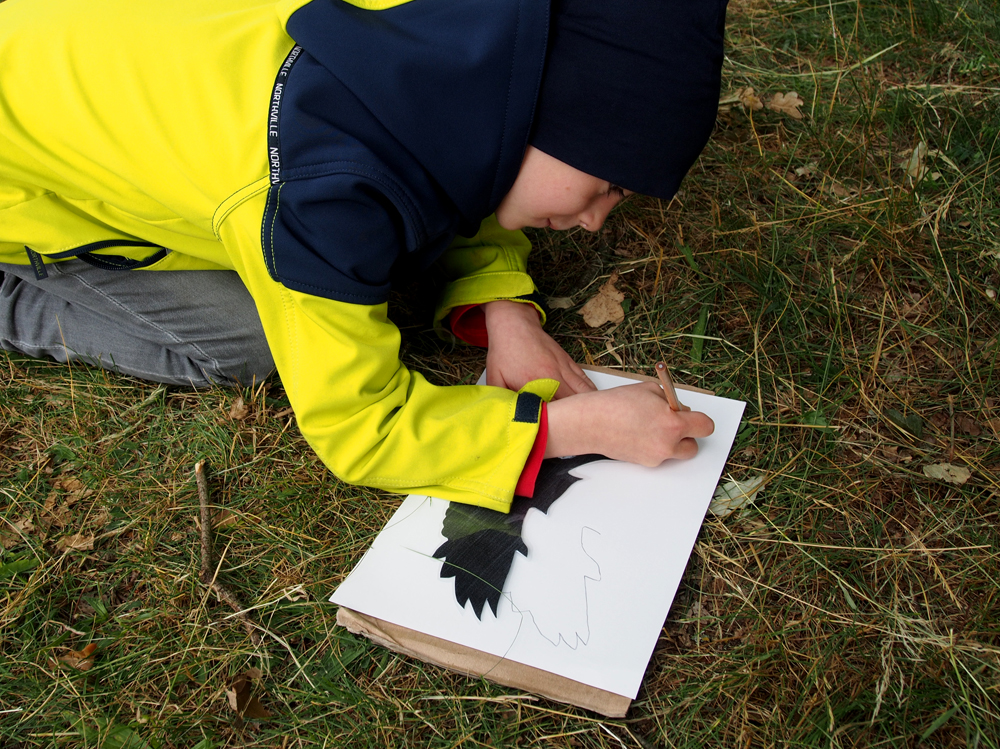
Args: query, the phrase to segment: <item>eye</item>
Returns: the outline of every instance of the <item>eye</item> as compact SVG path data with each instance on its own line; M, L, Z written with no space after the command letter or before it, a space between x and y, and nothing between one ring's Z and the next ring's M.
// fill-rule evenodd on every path
M621 198L625 198L625 192L624 188L610 182L606 195L613 196Z

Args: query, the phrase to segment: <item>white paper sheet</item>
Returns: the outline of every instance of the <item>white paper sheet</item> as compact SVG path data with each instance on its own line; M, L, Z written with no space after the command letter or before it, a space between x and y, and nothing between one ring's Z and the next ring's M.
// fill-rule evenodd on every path
M717 425L714 435L699 441L699 454L689 461L668 461L655 469L605 460L576 467L570 474L580 479L546 510L530 509L524 519L521 538L528 550L527 558L516 552L495 616L487 603L479 619L470 601L462 608L456 598L455 578L441 578L443 561L432 556L446 540L441 528L449 502L412 494L406 499L357 566L329 600L355 611L560 675L629 698L635 697L732 445L745 406L743 402L684 391L679 394L684 403L709 415ZM589 372L591 378L600 389L635 383L613 375Z

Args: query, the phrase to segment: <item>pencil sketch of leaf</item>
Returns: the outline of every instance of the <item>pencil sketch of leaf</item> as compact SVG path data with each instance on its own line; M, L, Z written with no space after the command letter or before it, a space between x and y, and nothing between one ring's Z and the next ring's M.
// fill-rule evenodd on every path
M718 517L726 517L738 509L754 502L764 480L763 476L759 475L745 481L731 481L719 485L715 492L709 507L709 512Z
M588 301L579 311L587 325L591 327L598 327L608 322L619 323L624 320L625 314L621 304L625 297L614 285L618 277L614 272L609 280L599 289L597 294Z
M533 498L515 497L510 513L506 514L476 506L453 502L448 505L443 522L442 533L447 540L431 555L443 561L440 578L455 578L455 598L463 608L470 602L477 617L481 619L487 603L496 617L501 595L516 553L528 557L529 551L521 537L524 520L529 510L535 509L545 513L579 478L570 474L572 469L597 460L606 460L604 456L591 454L562 459L544 460L537 476Z
M769 100L766 105L768 109L782 113L797 119L802 119L803 115L799 109L805 103L797 93L792 91L785 93L779 93L772 96Z

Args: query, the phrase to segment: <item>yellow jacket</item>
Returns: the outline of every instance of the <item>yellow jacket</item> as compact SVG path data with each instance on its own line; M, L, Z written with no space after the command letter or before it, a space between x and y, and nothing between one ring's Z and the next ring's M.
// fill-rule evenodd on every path
M452 307L506 298L530 301L536 290L525 270L529 244L521 233L505 231L489 216L512 181L526 141L545 52L547 2L540 0L438 0L430 17L419 0L183 0L153 4L122 0L6 0L0 11L0 262L34 264L41 276L47 263L76 255L110 268L236 270L256 302L271 351L303 434L324 462L343 480L393 491L424 493L505 511L536 435L540 401L550 399L558 384L546 379L531 383L520 393L480 386L435 387L399 363L399 330L389 321L385 299L391 275L438 263L452 279L436 316L437 326ZM456 92L442 105L430 96L444 84ZM277 141L272 127L277 116L283 133Z

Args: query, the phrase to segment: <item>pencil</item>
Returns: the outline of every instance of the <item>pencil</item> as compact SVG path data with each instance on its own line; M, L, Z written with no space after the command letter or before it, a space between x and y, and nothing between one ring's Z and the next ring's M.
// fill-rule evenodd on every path
M676 391L665 362L661 361L656 363L655 369L662 384L665 398L670 408L675 411L680 411L685 410L683 405L680 402L677 396Z

